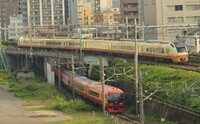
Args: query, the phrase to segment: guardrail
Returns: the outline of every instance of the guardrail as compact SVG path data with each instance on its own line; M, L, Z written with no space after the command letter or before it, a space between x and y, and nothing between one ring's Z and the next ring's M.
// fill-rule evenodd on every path
M70 59L72 56L73 54L74 58L74 59L79 60L80 56L80 55L74 52L73 53L71 52L63 51L43 50L33 50L32 53L29 49L13 48L8 48L4 49L7 54L22 55L38 56L43 57L52 57Z

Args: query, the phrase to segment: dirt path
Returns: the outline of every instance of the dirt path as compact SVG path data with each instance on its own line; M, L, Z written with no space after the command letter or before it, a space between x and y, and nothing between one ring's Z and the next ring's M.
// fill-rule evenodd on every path
M20 99L13 96L13 94L8 92L1 88L0 89L0 123L3 124L41 124L44 122L52 122L59 121L63 120L72 119L72 117L60 112L56 111L43 110L41 111L27 111L24 109L30 108L34 108L37 106L29 106L27 103Z

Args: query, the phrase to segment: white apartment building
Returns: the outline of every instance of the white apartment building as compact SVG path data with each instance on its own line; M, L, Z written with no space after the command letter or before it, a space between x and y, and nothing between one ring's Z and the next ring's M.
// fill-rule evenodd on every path
M81 25L81 16L82 10L81 12L81 7L86 6L87 6L91 7L93 13L95 14L99 14L112 8L112 0L69 0L69 12L70 20L72 25Z
M20 13L18 16L10 16L10 25L8 25L8 40L17 40L21 35L22 37L23 31L23 27L24 29L23 25L22 16Z
M24 22L26 26L30 24L30 18L33 25L38 26L45 27L57 25L65 25L67 21L67 7L66 9L67 1L69 0L22 0L23 18Z
M175 25L194 24L198 24L198 22L200 18L200 1L198 0L144 0L144 21L145 25ZM172 40L177 38L176 37L176 36L180 36L184 34L183 32L185 31L189 33L190 32L197 29L194 28L196 27L184 28L179 28L176 27L172 28L162 28L152 29L146 30L145 37L147 39Z
M81 16L81 7L83 6L87 6L91 7L93 6L93 2L92 1L94 0L70 0L69 3L69 13L70 21L72 25L81 25L81 19L82 21Z

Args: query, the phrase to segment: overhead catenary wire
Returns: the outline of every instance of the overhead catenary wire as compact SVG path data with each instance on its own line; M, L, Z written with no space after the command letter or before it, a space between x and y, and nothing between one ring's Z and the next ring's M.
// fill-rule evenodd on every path
M191 110L195 112L200 113L200 111L193 109L183 105L176 103L172 101L167 100L159 96L155 95L153 96L163 100L164 101L170 102L168 103L172 105L173 104L180 106L179 109L181 107L185 109Z
M153 99L151 100L157 102L170 106L171 107L173 107L182 111L184 111L197 116L200 116L200 114L199 114L192 112L186 110L173 105L157 100Z

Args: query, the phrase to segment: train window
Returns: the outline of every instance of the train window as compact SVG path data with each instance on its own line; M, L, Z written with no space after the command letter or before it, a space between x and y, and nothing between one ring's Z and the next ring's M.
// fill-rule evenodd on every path
M80 90L83 91L84 91L84 87L83 87L79 85L75 84L75 88Z
M116 49L116 45L112 45L112 49Z
M130 50L135 50L135 47L134 46L130 46Z
M159 53L165 53L165 50L164 49L160 49L156 48L156 52Z
M109 93L108 96L108 100L119 100L124 98L124 95L121 93Z
M175 47L173 44L170 44L170 46Z
M156 49L154 47L153 50L154 54L156 51Z
M153 48L150 48L150 52L153 52Z
M147 48L147 52L149 52L149 48Z
M97 93L93 91L89 90L89 94L96 97L99 97L99 93Z
M65 84L70 84L70 82L67 77L63 77L65 78L63 79Z
M169 49L166 49L166 50L167 55L170 51Z
M61 45L61 42L53 42L47 41L46 44L49 45Z
M177 47L176 50L177 48L177 52L186 52L186 48L184 47Z

